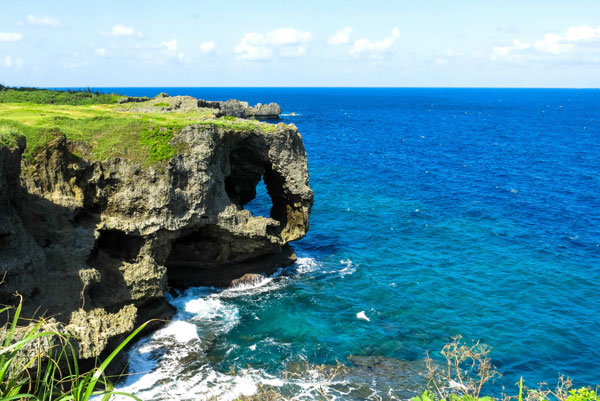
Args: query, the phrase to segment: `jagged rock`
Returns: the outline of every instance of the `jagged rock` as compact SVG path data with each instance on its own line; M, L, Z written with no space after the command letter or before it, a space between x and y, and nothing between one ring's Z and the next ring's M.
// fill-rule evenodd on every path
M246 111L246 117L261 119L277 119L282 112L281 108L278 104L274 103L266 104L264 105L259 102L256 106L248 108Z
M127 109L136 112L157 112L156 106L160 106L162 112L186 112L195 111L201 108L217 109L216 116L228 116L240 118L257 119L265 120L270 119L278 119L282 111L280 106L275 103L264 104L259 103L254 106L250 106L248 102L232 99L225 101L211 101L199 99L189 96L171 96L161 93L146 104ZM126 103L130 101L121 102L119 99L119 103Z
M144 102L150 100L150 98L146 97L137 97L125 96L118 99L117 98L117 103L122 104L126 103L139 102Z
M221 104L221 110L224 115L242 118L272 119L277 119L281 113L281 107L275 103L271 103L267 105L263 105L259 102L256 106L252 107L246 102L231 99Z
M272 133L259 129L237 131L212 125L191 125L174 136L173 143L183 143L186 150L174 157L163 168L143 167L128 160L116 158L100 162L81 155L86 145L59 136L32 160L21 160L24 142L12 149L0 146L0 275L5 281L0 287L0 303L15 303L15 290L24 296L24 315L44 314L52 316L80 339L79 351L82 358L94 358L108 351L132 328L151 318L167 319L174 313L164 296L169 287L181 288L202 284L226 286L246 274L272 272L279 266L291 263L295 256L288 242L302 238L308 230L308 220L313 198L308 182L307 160L301 137L294 125L278 124ZM263 178L273 202L271 217L254 216L242 207L256 196L256 186Z
M248 102L241 101L233 99L231 99L221 104L221 109L224 115L242 118L246 118L246 110L250 108Z
M199 99L197 101L199 107L204 108L208 108L221 109L223 102L219 101L210 101Z

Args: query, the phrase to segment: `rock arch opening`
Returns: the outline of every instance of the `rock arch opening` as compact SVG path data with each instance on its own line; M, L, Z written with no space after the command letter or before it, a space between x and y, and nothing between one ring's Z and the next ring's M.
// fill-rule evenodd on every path
M243 207L251 212L253 216L271 217L271 212L273 207L273 203L266 186L263 176L256 186L255 191L256 194L254 198L245 205Z
M284 179L275 172L266 157L260 150L264 145L258 144L256 138L247 138L232 149L229 157L230 167L230 174L225 180L225 188L230 200L240 207L250 211L255 216L270 217L280 222L282 227L286 225L285 201L283 189Z

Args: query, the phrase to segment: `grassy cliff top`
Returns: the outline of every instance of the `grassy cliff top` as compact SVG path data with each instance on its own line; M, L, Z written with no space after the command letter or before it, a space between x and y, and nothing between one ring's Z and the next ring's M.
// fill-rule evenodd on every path
M99 160L115 157L123 157L139 162L145 166L161 163L173 157L179 149L176 144L169 143L176 132L192 124L214 125L241 131L262 131L269 132L275 129L275 125L231 117L216 118L214 109L204 108L188 111L167 112L163 101L159 97L143 102L116 104L121 95L96 94L89 92L68 92L37 90L26 91L0 88L0 145L14 146L18 135L25 136L28 143L23 157L31 159L52 139L63 134L70 139L91 144L92 156Z
M13 88L0 85L0 103L23 103L73 105L108 104L112 104L117 103L119 99L125 97L118 94L106 94L98 92L94 92L90 89L82 90L69 90L65 91L34 88Z

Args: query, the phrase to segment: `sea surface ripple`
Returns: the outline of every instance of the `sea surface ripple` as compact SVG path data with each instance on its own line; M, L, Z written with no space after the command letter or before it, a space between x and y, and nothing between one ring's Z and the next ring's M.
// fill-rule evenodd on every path
M171 300L179 310L175 323L141 342L131 356L132 367L149 372L125 382L125 387L143 394L188 394L192 400L215 394L226 399L254 392L259 384L274 386L289 394L314 395L315 368L340 362L354 369L330 390L339 399L403 399L423 385L417 375L426 351L436 352L455 335L462 334L465 339L478 339L494 348L490 355L503 376L488 390L499 394L503 385L511 392L521 375L531 386L540 381L554 382L560 373L572 377L577 385L600 385L600 90L508 89L199 88L103 88L131 95L184 94L212 100L241 99L254 103L278 102L284 108L283 122L297 124L305 142L315 200L308 236L295 244L299 262L255 288L222 291L206 288L191 289ZM270 202L263 187L248 209L258 214L268 214ZM305 379L290 379L297 370L305 363Z

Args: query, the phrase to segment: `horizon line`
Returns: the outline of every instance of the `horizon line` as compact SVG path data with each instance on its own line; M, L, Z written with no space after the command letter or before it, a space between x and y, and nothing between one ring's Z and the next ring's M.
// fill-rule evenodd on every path
M233 89L547 89L596 90L600 89L600 87L574 87L516 86L232 86L140 86L93 86L87 85L55 86L31 86L32 88L47 89L77 88L81 89L94 88L102 89L103 88L137 88L141 89L160 88L187 88L210 89L232 88ZM14 86L18 88L26 88L29 86Z

